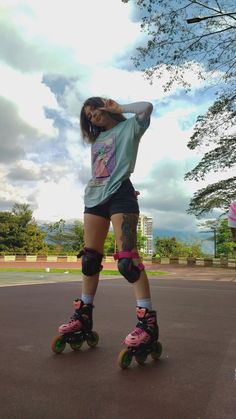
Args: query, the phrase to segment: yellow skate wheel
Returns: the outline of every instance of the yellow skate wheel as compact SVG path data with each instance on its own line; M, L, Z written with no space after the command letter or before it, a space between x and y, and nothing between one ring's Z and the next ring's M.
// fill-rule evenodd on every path
M161 357L162 351L162 344L158 341L156 342L152 345L152 347L151 356L153 360L157 360Z
M63 340L62 336L56 336L53 340L51 344L51 348L54 353L59 354L63 352L66 346L66 342Z
M88 338L87 341L88 346L92 348L97 346L97 345L99 341L99 336L97 332L93 331Z
M119 354L118 359L118 365L123 369L127 369L129 366L132 360L132 355L130 350L126 348L127 349L123 349Z
M139 365L143 365L145 362L147 358L147 354L144 353L142 354L135 355L135 359L136 361Z

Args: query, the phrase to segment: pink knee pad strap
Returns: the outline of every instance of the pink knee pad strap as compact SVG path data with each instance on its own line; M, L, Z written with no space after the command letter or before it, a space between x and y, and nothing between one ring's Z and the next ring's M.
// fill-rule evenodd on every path
M132 259L136 259L140 258L138 252L126 251L119 251L113 255L115 260L119 260L123 258ZM145 267L143 263L139 263L137 266L140 270L141 271L145 269Z

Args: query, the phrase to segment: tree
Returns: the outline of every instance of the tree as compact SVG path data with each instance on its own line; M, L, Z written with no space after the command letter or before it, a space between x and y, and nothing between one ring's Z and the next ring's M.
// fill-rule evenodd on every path
M165 84L166 89L170 89L176 82L186 87L190 85L184 77L184 72L193 65L199 76L204 79L210 78L214 75L219 74L219 79L223 82L228 82L235 78L235 46L236 12L234 0L206 0L202 1L192 0L146 0L134 0L140 10L141 30L147 34L144 45L137 47L137 55L132 58L135 66L144 71L146 78L152 82L154 77L162 77L164 72L168 71L169 77ZM189 19L198 16L206 16L195 24L191 25ZM131 0L122 0L125 4ZM203 63L196 67L195 63Z
M104 247L104 251L105 255L113 255L115 251L115 238L114 233L109 231L105 241Z
M214 144L215 148L205 154L199 164L192 170L185 175L185 180L195 180L204 179L207 173L211 171L216 172L223 172L227 169L231 169L235 167L236 163L236 136L227 133L236 121L235 101L236 95L218 100L209 109L205 116L200 116L197 121L193 134L188 144L189 149L194 149L203 145L210 147ZM236 177L233 176L209 185L196 192L191 200L187 212L198 216L208 212L215 208L220 208L223 210L227 210L231 201L236 198Z
M137 233L137 247L140 252L145 253L145 248L147 240L147 237L143 235L142 236L142 232L138 230Z
M12 213L8 212L4 211L6 212L0 212L0 252L3 253L15 253L15 248L17 248L17 233L18 227L16 217L14 217Z
M202 63L194 69L201 78L206 79L218 74L221 81L229 83L235 76L235 32L236 12L234 0L206 0L202 1L192 0L146 0L136 0L135 2L140 10L141 22L141 30L147 34L145 44L137 48L137 55L133 57L134 65L144 71L146 77L152 82L154 77L162 77L167 70L170 78L165 84L166 89L170 89L173 84L177 82L185 87L190 85L184 77L184 71L197 63ZM190 25L189 19L197 16L207 16L201 22ZM122 0L125 4L131 0Z
M174 85L178 84L188 89L192 86L187 80L187 70L191 68L202 79L217 88L217 94L215 102L204 115L198 118L195 127L194 132L187 146L191 149L202 146L211 146L211 150L205 155L200 163L191 171L186 174L185 179L203 180L207 172L234 168L236 163L236 136L232 129L236 121L236 97L235 93L236 83L236 9L234 0L206 0L202 1L192 0L135 0L141 15L141 30L147 33L145 44L137 48L137 54L133 59L135 66L142 69L146 78L151 82L155 77L160 78L164 75L164 87L167 91ZM230 201L236 198L236 177L232 177L226 173L227 179L211 184L195 193L190 203L188 212L197 215L210 211L215 208L226 209ZM126 4L130 0L121 0Z
M232 237L230 229L228 226L228 220L224 218L225 219L206 220L200 223L200 227L202 228L202 233L205 230L214 234L206 240L210 240L214 241L215 252L215 256L218 257L220 256L235 257L233 249L236 244L232 241Z
M104 248L104 253L107 255L113 255L118 249L116 248L114 232L113 231L109 231L105 241ZM145 246L146 241L146 237L142 235L140 231L138 231L137 234L137 244L138 250L142 252Z
M44 241L45 235L42 230L38 226L32 216L33 213L28 204L14 204L11 213L10 211L0 212L0 252L10 254L47 254L47 246Z
M19 223L22 227L24 227L32 220L33 216L33 212L28 204L25 204L15 203L12 208L12 213L16 216L18 217Z
M71 245L72 249L76 252L76 255L80 249L84 246L84 227L83 223L79 220L75 220L70 230L71 236Z
M47 234L49 241L54 243L56 246L55 250L57 254L61 254L61 250L65 239L64 240L65 230L65 220L61 219L60 220L54 223L47 224L46 226L48 230L48 234Z
M155 241L155 245L156 251L160 257L201 257L203 254L199 243L188 244L177 241L176 237L166 237L160 238L162 237L157 236Z
M223 255L229 257L235 257L235 254L233 250L235 245L235 244L232 240L231 232L229 227L228 226L228 220L226 219L222 219L224 220L221 220L218 228L216 237L217 255L219 256Z
M73 224L66 224L66 220L61 219L54 223L46 224L45 226L47 230L47 238L49 242L54 243L49 245L53 253L60 254L67 254L69 253L74 254L78 254L79 250L83 247L84 239L84 227L82 222L76 219Z

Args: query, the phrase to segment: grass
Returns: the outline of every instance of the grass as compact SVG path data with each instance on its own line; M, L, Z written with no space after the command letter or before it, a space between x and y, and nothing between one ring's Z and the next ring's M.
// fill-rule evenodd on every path
M3 272L44 272L45 274L45 268L0 268L0 273ZM63 268L65 269L59 268L50 268L50 272L47 273L63 273L67 272L71 274L82 274L82 273L81 269L69 269ZM101 271L102 276L103 275L121 275L118 270L105 269ZM147 271L149 277L150 276L154 276L163 275L167 274L167 272L155 271Z

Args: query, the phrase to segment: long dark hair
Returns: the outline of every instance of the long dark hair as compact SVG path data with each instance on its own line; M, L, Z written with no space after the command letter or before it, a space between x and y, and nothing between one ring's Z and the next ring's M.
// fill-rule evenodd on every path
M82 134L82 136L85 141L86 142L91 143L95 142L96 139L101 132L105 130L103 129L105 128L96 126L93 124L91 122L87 117L85 113L85 107L88 106L95 108L103 107L104 105L104 100L100 97L92 97L87 99L84 103L80 113L80 126ZM119 122L126 120L126 119L123 114L109 113L110 116L115 120Z

